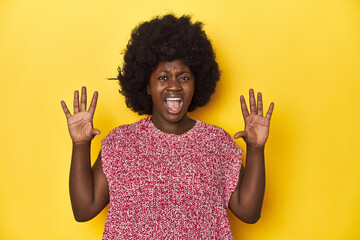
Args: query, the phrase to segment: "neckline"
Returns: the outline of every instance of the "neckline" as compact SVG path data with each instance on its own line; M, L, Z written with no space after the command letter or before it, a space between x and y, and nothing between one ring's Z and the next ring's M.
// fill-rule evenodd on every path
M195 123L193 127L186 132L182 134L178 135L179 134L169 133L163 132L163 131L156 127L152 121L151 116L149 116L146 118L146 122L148 122L148 127L154 131L157 135L171 136L182 137L189 135L197 129L201 121L199 120L195 120Z

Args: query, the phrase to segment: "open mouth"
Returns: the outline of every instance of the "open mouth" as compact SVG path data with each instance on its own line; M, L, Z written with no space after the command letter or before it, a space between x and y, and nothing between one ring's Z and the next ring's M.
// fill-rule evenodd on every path
M182 108L183 104L183 102L181 98L166 98L165 101L165 106L168 111L173 114L176 114L180 112Z

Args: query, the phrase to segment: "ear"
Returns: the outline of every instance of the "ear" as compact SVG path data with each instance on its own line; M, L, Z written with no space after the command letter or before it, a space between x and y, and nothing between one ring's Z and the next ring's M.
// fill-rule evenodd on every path
M146 88L147 88L147 94L150 95L151 95L150 90L150 86L148 84Z

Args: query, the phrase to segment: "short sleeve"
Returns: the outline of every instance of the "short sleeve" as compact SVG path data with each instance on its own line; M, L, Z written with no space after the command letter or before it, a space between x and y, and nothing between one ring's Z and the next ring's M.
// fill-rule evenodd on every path
M227 132L226 135L223 147L225 156L223 164L224 174L224 203L227 209L229 204L230 198L232 194L235 190L239 179L240 169L241 171L242 157L243 151L234 141Z
M114 129L102 140L101 145L101 158L102 166L104 173L109 181L110 181L112 176L111 172L114 167L114 162L118 155L119 154L117 150L117 144L120 138L121 134L121 127L118 127Z

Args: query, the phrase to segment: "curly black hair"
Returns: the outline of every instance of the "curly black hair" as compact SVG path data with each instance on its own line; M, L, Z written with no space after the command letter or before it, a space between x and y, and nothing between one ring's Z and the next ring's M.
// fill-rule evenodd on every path
M125 50L123 67L118 69L118 78L121 88L120 92L125 96L127 106L139 114L152 114L152 102L151 97L147 93L147 87L151 74L156 68L160 62L181 59L190 68L195 80L195 91L191 102L188 109L189 112L198 107L204 106L210 99L215 90L216 84L220 77L220 73L213 48L203 29L203 24L200 22L191 23L191 17L185 15L178 18L173 15L169 14L161 17L156 17L149 21L141 23L133 30L129 41Z

